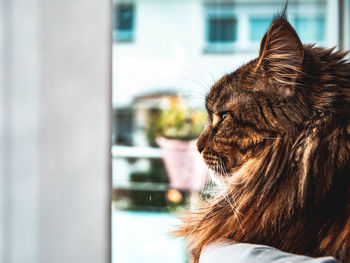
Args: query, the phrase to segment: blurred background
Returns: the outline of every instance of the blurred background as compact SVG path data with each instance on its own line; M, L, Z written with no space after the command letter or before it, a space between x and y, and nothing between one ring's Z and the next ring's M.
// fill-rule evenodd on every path
M283 8L284 0L174 0L170 1L150 0L115 0L113 4L113 129L113 181L112 246L113 262L188 262L184 240L172 238L169 233L177 223L176 215L194 205L205 191L208 173L195 149L195 141L204 125L206 116L204 109L205 97L211 86L216 80L257 56L259 49L260 40L268 28L274 15ZM349 48L349 9L347 1L325 0L311 0L295 1L289 0L288 19L297 32L303 43L312 43L326 47L339 46L343 48Z
M111 262L115 263L134 262L188 262L184 240L172 238L169 233L178 222L176 215L195 205L198 199L206 196L208 172L195 148L195 142L205 122L204 99L212 84L222 76L257 56L260 38L267 29L273 16L285 4L281 0L84 0L0 0L0 262L13 263ZM289 0L288 17L303 41L329 47L350 48L350 0Z

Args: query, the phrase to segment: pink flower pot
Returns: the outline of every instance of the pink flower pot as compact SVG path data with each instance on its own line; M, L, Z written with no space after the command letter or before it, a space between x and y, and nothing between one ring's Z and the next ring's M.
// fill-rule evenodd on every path
M202 190L206 182L206 170L204 162L201 156L198 152L196 148L196 140L184 141L164 138L162 137L156 139L156 141L162 150L163 158L170 182L171 187L177 189L183 190L198 191Z

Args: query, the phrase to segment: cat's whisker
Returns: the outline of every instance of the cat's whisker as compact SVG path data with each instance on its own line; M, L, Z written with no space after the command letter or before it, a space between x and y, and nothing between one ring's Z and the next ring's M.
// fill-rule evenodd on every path
M219 165L220 171L222 175L221 177L220 175L221 180L223 181L227 181L225 182L227 183L223 182L224 187L225 186L226 189L225 190L226 192L230 192L226 187L229 186L229 183L226 182L229 182L230 181L225 167L221 159L217 162ZM241 214L236 208L233 204L228 195L226 194L224 194L224 197L227 203L228 203L232 210L233 214Z
M212 179L211 181L210 170L207 166L205 166L205 170L203 178L204 181L205 179L205 186L203 190L202 191L203 194L211 195L211 197L214 193L215 189L215 184L214 186Z
M208 78L206 83L203 79L203 76L200 76L200 74L194 74L194 75L197 79L199 81L205 85L209 85L209 90L212 85L213 84L217 81L212 74L207 68L206 70L208 74L203 75L206 77L209 75L211 76L211 80L209 82Z
M192 84L185 84L185 86L190 86L189 89L190 91L195 92L201 92L203 96L203 94L207 94L209 91L211 87L211 84L206 83L200 79L196 80L188 79L183 80ZM193 86L197 86L198 88L194 88ZM200 89L197 89L199 88L200 86Z
M259 136L260 138L268 140L278 140L283 138L280 137L269 137Z

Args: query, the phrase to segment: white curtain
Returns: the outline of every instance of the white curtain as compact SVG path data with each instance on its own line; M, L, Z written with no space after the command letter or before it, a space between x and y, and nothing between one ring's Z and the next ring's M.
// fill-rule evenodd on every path
M0 180L0 262L12 263L23 262L29 263L82 262L87 263L110 262L110 196L111 90L110 70L111 64L111 4L109 0L0 0Z

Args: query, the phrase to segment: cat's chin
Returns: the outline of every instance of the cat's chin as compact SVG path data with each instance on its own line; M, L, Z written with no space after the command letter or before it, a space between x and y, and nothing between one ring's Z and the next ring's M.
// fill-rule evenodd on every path
M212 181L217 185L221 187L223 187L224 183L223 185L223 175L211 169L207 170L209 171L209 176Z
M225 174L225 175L215 170L209 169L208 168L208 173L209 177L211 180L213 182L218 186L221 188L223 188L226 186L224 185L229 185L232 180L235 180L231 173L229 174Z

